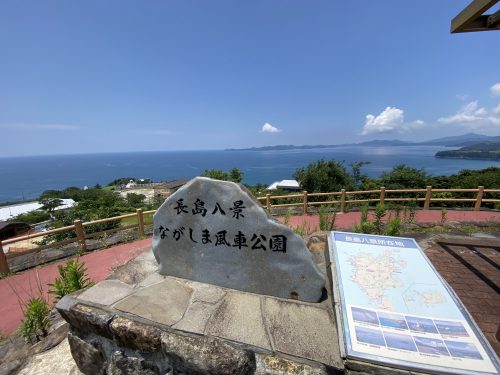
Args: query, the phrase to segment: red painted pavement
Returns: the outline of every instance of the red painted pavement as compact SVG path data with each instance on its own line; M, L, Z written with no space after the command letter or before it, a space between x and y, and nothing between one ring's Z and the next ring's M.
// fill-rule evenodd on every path
M23 315L18 298L19 297L24 302L32 296L39 296L39 289L38 285L41 285L43 296L48 297L52 301L52 296L48 296L47 292L49 288L48 284L53 282L58 275L58 271L57 266L65 263L67 259L29 270L0 280L0 331L5 334L10 334L15 331L19 325ZM85 255L79 259L85 263L89 277L96 282L104 280L115 268L124 264L141 253L151 248L151 239L145 239L90 253Z
M471 222L500 222L500 212L472 211L448 211L446 217L446 221ZM303 215L301 216L291 216L289 222L289 226L293 227L302 226L306 221L305 227L310 229L308 232L313 232L319 230L319 215ZM337 214L335 224L337 229L342 230L351 230L354 225L359 223L361 215L360 212L351 212L343 214ZM441 210L420 210L416 212L416 221L422 223L440 223L441 219ZM394 213L389 213L386 218L394 217ZM373 215L370 211L369 219L373 219ZM283 222L283 218L278 219Z
M0 331L6 334L10 334L18 327L22 317L22 312L16 294L25 302L29 297L38 295L38 284L41 284L44 296L47 296L48 285L58 276L57 265L67 262L64 260L11 276L5 279L0 280ZM83 255L81 259L87 266L89 276L96 282L103 280L117 267L124 264L141 253L151 248L151 239L146 239ZM447 211L447 221L461 221L482 222L489 221L500 222L500 213L496 212L470 211ZM336 221L336 228L344 230L349 230L360 221L360 212L351 212L344 214L337 214ZM307 221L311 232L315 231L319 226L319 217L315 215L291 216L289 225L295 227ZM441 222L441 212L434 210L417 211L415 219L419 222Z

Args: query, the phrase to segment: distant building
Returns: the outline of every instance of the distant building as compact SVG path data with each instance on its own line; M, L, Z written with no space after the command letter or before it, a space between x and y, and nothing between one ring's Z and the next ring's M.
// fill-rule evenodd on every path
M168 182L165 183L165 188L169 190L170 193L173 193L188 182L188 180L184 179L178 179L180 180L175 180Z
M134 180L130 180L126 185L125 188L129 189L137 186L137 184Z
M28 232L32 229L29 224L18 222L12 222L0 221L0 241L19 236Z
M188 181L189 180L184 179L180 179L178 180L174 180L167 182L155 183L153 184L154 194L155 197L166 198L172 194L176 191L181 187L185 185Z
M277 181L267 187L266 190L275 190L280 189L285 190L296 191L301 190L301 187L299 183L295 180L284 180L280 181Z
M0 207L0 221L6 221L18 215L41 209L42 205L37 202L29 202L25 203L17 204L6 206ZM72 199L61 199L62 203L61 205L55 208L56 211L65 209L73 207L77 203Z

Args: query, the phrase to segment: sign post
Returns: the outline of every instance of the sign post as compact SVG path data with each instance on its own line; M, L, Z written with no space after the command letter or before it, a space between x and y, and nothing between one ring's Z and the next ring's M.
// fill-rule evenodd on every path
M335 266L331 267L334 284L335 301L339 302L336 311L346 357L354 358L408 369L444 373L479 374L497 374L500 369L498 358L460 301L434 268L414 239L341 232L331 232L328 239L330 260Z

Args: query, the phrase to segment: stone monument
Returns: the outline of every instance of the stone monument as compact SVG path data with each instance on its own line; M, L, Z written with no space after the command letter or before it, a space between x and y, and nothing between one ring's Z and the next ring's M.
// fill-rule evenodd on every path
M344 372L344 365L340 353L330 284L326 282L328 264L323 247L306 246L304 240L287 227L273 219L245 189L238 184L198 177L194 179L169 197L154 216L152 251L147 251L114 272L109 278L84 291L65 296L57 305L58 311L70 325L68 340L72 354L79 369L86 375L107 374L207 374L276 375L280 374L323 375Z
M325 284L325 278L314 262L302 238L296 234L289 228L271 217L253 197L238 184L231 182L215 180L203 177L197 177L169 197L154 215L153 252L158 263L160 274L202 282L253 293L293 299L309 302L318 302L321 298Z

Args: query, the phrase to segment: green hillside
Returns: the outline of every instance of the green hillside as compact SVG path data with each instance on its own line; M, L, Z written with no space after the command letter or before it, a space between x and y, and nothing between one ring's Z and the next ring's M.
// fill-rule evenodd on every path
M457 150L440 151L435 154L435 157L448 158L476 159L500 161L500 142L483 142L461 148Z

